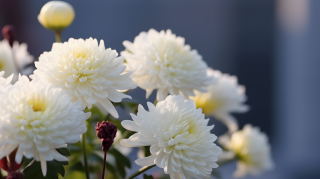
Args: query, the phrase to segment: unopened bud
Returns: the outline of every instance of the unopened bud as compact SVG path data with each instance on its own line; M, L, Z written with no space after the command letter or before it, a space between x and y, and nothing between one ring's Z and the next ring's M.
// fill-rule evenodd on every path
M103 121L101 124L98 121L96 128L95 127L96 133L102 144L102 150L105 152L107 152L110 148L113 142L114 142L114 138L116 137L117 129L117 127L111 122L106 121L108 122Z
M23 179L24 178L24 174L16 171L12 171L14 172L10 172L7 177L6 179Z
M11 47L13 46L13 43L15 39L14 27L11 25L5 25L2 30L2 34L5 40L6 39L7 39Z
M15 158L16 153L17 149L15 150L8 155L10 156L7 156L1 159L0 162L0 167L4 170L8 172L10 172L18 170L22 164L22 163L20 164L16 163Z
M73 8L69 3L61 1L50 1L43 6L38 17L39 22L46 28L55 31L61 31L67 27L71 24L75 16L75 13Z

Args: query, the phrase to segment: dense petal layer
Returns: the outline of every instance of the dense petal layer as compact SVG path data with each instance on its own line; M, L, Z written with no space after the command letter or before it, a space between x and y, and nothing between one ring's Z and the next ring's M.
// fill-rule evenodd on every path
M155 107L152 103L148 103L149 111L147 111L140 105L138 109L138 114L136 115L131 114L133 121L123 121L122 126L127 129L137 132L127 139L121 140L121 144L128 147L150 146L150 152L152 155L148 157L139 159L134 162L141 166L149 166L155 164L160 168L164 168L164 172L171 175L169 176L173 179L189 179L210 176L212 169L218 167L216 163L218 157L222 152L221 148L212 143L218 138L210 132L214 126L208 126L208 119L204 119L204 115L201 110L197 110L193 101L191 100L185 100L181 95L177 96L168 96L165 100L160 102Z
M245 112L249 110L248 106L243 104L247 99L244 86L238 85L237 79L235 76L231 76L227 74L223 74L219 71L213 70L210 68L207 69L207 74L217 80L215 82L210 84L207 89L207 92L195 92L195 96L190 98L195 101L197 108L201 108L205 114L209 116L213 116L217 119L223 122L229 129L230 133L234 132L238 130L238 125L237 121L230 113L236 112L241 113Z
M116 57L119 55L115 50L105 49L103 40L101 40L99 45L97 40L91 38L84 40L79 38L78 40L70 38L68 42L62 43L54 43L51 51L43 53L39 58L39 62L34 62L37 68L34 73L36 78L40 78L44 83L51 84L69 92L73 102L80 100L83 107L91 108L93 104L98 102L112 115L117 118L118 114L110 100L114 102L121 102L123 98L131 98L130 96L122 94L120 90L132 89L136 87L130 76L132 72L125 72L126 67L123 63L124 57Z
M46 176L46 161L50 161L54 160L61 161L69 160L57 152L56 148L65 147L67 143L74 143L80 141L80 135L84 133L87 129L84 121L90 117L91 113L84 113L80 102L73 103L67 93L60 89L55 88L51 85L48 86L37 79L31 82L24 76L20 77L18 82L5 88L0 94L1 99L0 104L0 158L10 154L13 150L17 149L16 155L15 159L17 163L21 163L23 155L28 158L33 158L37 161L41 161L42 172Z
M151 29L147 32L142 32L135 38L133 43L124 40L123 44L127 50L120 53L126 58L128 68L135 71L132 76L133 80L138 84L138 86L147 91L146 97L148 98L152 91L158 89L157 96L158 101L164 100L168 94L175 95L181 94L186 98L194 95L194 91L197 90L203 91L208 85L211 82L212 78L207 76L206 73L207 64L202 60L202 56L195 50L191 50L190 46L184 44L184 38L178 37L174 34L172 34L171 30L157 32L157 30Z

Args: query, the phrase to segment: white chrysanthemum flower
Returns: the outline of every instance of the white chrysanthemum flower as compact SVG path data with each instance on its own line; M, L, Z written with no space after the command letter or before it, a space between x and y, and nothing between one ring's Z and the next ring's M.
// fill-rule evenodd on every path
M10 77L8 76L14 73L15 75L15 79L14 77L13 82L17 81L18 73L19 70L21 74L25 74L27 75L32 73L33 69L32 67L28 68L24 68L27 67L25 66L33 62L33 56L31 56L27 50L27 44L24 43L20 44L16 41L13 43L13 47L10 46L9 42L5 39L1 41L0 42L0 71L5 71L6 73L4 77Z
M97 40L90 38L85 40L81 39L75 40L77 39L70 38L68 42L62 43L54 43L51 51L43 53L39 58L39 62L34 62L37 68L34 73L35 78L39 78L46 83L48 83L68 91L71 97L73 102L80 100L83 107L91 108L93 104L99 102L112 115L118 119L118 114L115 108L110 101L117 102L121 102L123 98L132 98L116 90L134 89L136 85L130 77L131 73L122 74L126 67L123 63L123 57L117 57L118 55L116 51L109 48L105 50L104 42L102 39L99 46Z
M121 144L128 147L151 146L150 151L152 155L135 161L139 166L149 166L155 164L160 168L164 168L164 172L170 175L171 179L184 179L199 178L207 176L211 174L212 168L217 168L218 166L215 162L217 161L218 157L222 152L221 148L217 146L214 142L217 138L215 135L210 133L214 126L207 126L209 119L205 119L201 109L196 109L195 103L191 100L185 100L181 95L175 96L170 95L165 100L158 103L155 107L152 103L148 103L149 113L140 105L139 106L137 115L131 114L133 121L126 120L122 122L122 126L129 130L137 132L128 139L121 140Z
M195 90L204 91L212 79L206 75L207 64L202 60L202 56L195 50L191 50L190 45L185 45L183 37L178 37L169 30L158 32L152 28L147 32L142 32L135 38L133 43L124 40L123 44L127 49L120 54L124 56L130 69L135 71L132 76L133 80L137 83L139 87L146 90L147 99L153 90L157 90L157 100L160 101L165 99L168 94L175 95L181 94L186 98L193 96Z
M13 78L13 74L12 74L7 78L5 78L3 77L5 73L6 72L2 71L0 73L0 87L6 87L11 84L12 78Z
M258 127L253 127L250 125L245 125L243 129L232 134L231 138L227 135L221 136L218 141L227 149L234 152L235 155L238 160L237 165L237 169L233 176L238 177L243 177L248 174L257 175L262 172L273 168L273 163L271 157L270 150L270 146L268 143L268 137L263 133L262 133Z
M0 41L0 71L4 71L5 73L3 77L7 78L8 77L12 74L15 73L17 73L17 70L14 63L14 56L12 49L9 44L7 40L5 38L4 40Z
M34 57L31 55L29 53L27 49L27 47L28 47L26 43L18 44L20 43L16 41L13 43L12 50L14 55L14 59L16 62L20 72L23 75L28 75L32 73L33 69L33 67L26 68L27 65L33 63L34 61Z
M237 120L233 117L230 113L234 112L241 113L248 111L249 107L243 104L247 98L245 94L245 87L241 85L238 85L237 78L236 76L231 76L227 74L223 74L219 71L213 70L208 67L207 74L217 80L216 82L209 85L206 92L195 92L195 96L190 98L195 101L197 108L201 108L205 114L209 116L213 116L217 119L225 123L228 127L230 132L234 132L238 130Z
M16 149L17 149L15 160L17 163L21 163L23 156L34 159L41 162L41 166L44 177L47 171L46 162L54 160L61 161L67 161L68 159L56 151L56 148L66 147L66 143L74 143L80 141L80 135L87 131L85 121L92 113L84 113L80 101L72 103L70 97L63 90L46 85L37 80L30 82L26 76L22 76L15 84L9 86L1 97L0 106L0 159L6 156Z

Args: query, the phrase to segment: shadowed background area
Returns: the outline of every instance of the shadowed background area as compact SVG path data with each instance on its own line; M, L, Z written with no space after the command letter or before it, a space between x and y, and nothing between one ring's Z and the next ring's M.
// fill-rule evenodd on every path
M318 137L320 133L316 127L320 125L319 118L320 85L318 81L320 60L320 53L318 49L320 41L320 22L315 18L320 15L317 10L320 6L320 2L316 0L294 0L264 1L248 0L238 1L234 0L216 1L201 0L197 1L168 0L158 1L139 0L131 1L92 1L66 0L74 7L76 14L74 22L62 34L62 42L71 37L76 38L87 38L91 37L104 40L105 46L120 51L124 50L122 43L125 39L131 41L142 31L148 31L151 27L159 31L170 29L176 34L185 38L187 44L198 51L210 67L238 77L239 83L246 86L247 104L252 108L248 113L235 115L238 120L241 128L245 123L250 123L261 128L270 138L276 168L272 171L264 174L259 178L288 179L313 179L320 178L320 156L317 151L320 146ZM24 1L13 0L9 1L0 0L0 28L9 23L16 27L16 37L18 41L27 43L29 52L37 59L43 51L50 51L52 44L55 40L53 33L41 26L37 19L40 9L48 1L38 1L34 0ZM146 107L145 92L139 88L129 94ZM221 167L222 178L232 178L232 173L235 168L235 163ZM221 135L227 129L220 123L212 118L211 123L215 124L214 134ZM120 118L129 119L128 115L120 113ZM147 100L154 101L155 93ZM133 164L133 170L139 169L137 165ZM154 169L148 172L163 171ZM132 154L132 159L136 158L136 154Z

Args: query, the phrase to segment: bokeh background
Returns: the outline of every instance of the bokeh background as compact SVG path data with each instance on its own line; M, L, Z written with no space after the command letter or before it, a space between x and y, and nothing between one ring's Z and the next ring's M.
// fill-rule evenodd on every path
M133 41L134 37L142 31L146 31L153 28L159 31L169 29L179 36L185 37L186 43L199 52L210 67L238 77L239 83L246 86L248 99L247 103L252 108L248 113L235 115L239 121L241 129L245 123L250 123L261 128L270 138L275 165L275 169L257 178L264 179L320 179L320 173L320 131L320 85L319 81L320 71L320 0L240 0L226 0L222 1L214 0L164 0L160 1L140 0L103 1L95 0L66 0L74 7L76 14L75 22L62 33L62 40L65 41L69 38L87 38L91 37L104 40L106 47L111 47L119 52L125 49L121 43L125 40ZM36 59L45 51L50 51L52 44L55 40L53 33L43 28L36 18L41 8L48 0L30 0L26 1L16 0L0 0L0 28L7 24L13 24L16 29L16 38L20 43L24 42L28 44L28 50ZM235 162L220 168L224 179L232 178L232 173L235 169ZM146 105L145 92L140 89L136 89L130 95L142 104ZM226 128L216 120L212 119L212 123L216 125L214 131L218 136L225 132ZM135 159L137 154L132 153L130 158ZM158 169L154 169L149 172L163 172ZM133 170L139 169L137 165L133 164ZM148 100L154 101L155 93ZM124 114L120 114L124 118L129 118Z

